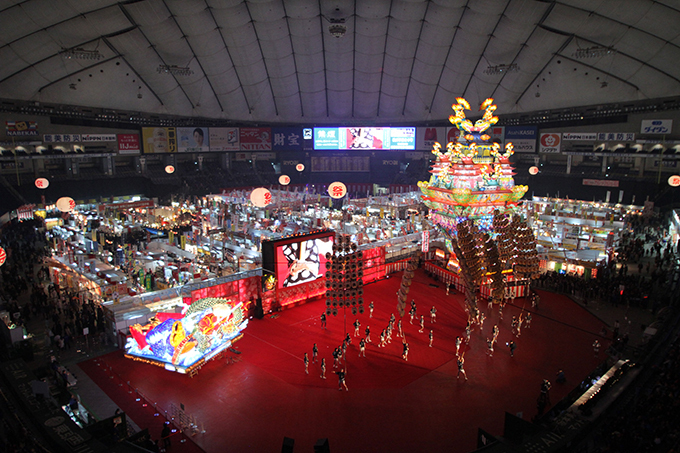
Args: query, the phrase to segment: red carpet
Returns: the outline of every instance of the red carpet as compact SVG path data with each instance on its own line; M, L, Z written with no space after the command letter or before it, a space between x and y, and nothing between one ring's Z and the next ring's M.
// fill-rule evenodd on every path
M525 299L517 299L515 306L506 306L503 320L499 322L497 306L490 315L485 304L481 307L488 315L483 331L474 330L464 358L469 381L456 380L455 337L463 334L466 319L460 294L446 296L444 286L418 270L408 297L416 300L419 315L425 314L425 333L418 333L419 326L409 324L408 314L402 323L410 346L409 362L401 360L401 339L394 336L387 348L376 348L381 330L386 327L391 313L396 313L396 292L400 284L401 273L365 287L366 313L358 316L362 333L369 324L373 342L367 349L366 358L358 358L358 340L351 325L356 318L349 313L345 322L353 340L347 355L347 382L350 392L338 392L331 353L344 339L344 316L329 317L327 330L321 329L319 316L325 309L325 302L316 301L258 320L251 320L243 339L236 344L242 360L234 365L221 360L205 366L194 379L128 360L119 351L104 358L122 378L164 408L181 402L207 431L192 438L207 452L280 451L284 436L295 439L295 451L310 451L318 438L328 438L331 452L437 451L466 452L475 449L478 426L500 436L505 412L521 413L527 421L536 414L536 400L544 377L554 382L556 371L564 369L568 384L552 385L551 402L559 401L605 358L593 356L592 344L603 323L566 297L540 292L542 301L529 329L523 329L513 359L504 343L511 341L510 319L521 311ZM327 363L327 380L320 379L318 364L310 364L309 375L304 374L303 352L310 354L315 341ZM99 377L93 360L79 365L109 394L111 379ZM486 355L486 340L495 322L500 326L499 341L493 359ZM110 396L141 426L145 426L117 399L131 397L126 393ZM437 324L430 324L429 310L434 304L437 309ZM374 317L369 319L367 306L372 299L375 303ZM433 348L428 347L428 330L434 330Z

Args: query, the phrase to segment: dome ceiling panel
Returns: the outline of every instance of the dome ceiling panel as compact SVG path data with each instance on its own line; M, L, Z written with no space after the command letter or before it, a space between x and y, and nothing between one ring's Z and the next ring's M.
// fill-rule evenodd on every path
M88 0L3 1L0 7L0 62L0 96L9 99L31 100L187 116L204 116L236 121L337 123L355 118L407 122L447 120L454 97L465 96L471 101L495 96L499 113L541 110L598 102L605 103L680 95L680 33L675 25L680 22L680 5L671 0L566 0L550 1L500 0L338 0L332 3L315 0ZM98 54L96 59L64 59L64 50L77 49ZM518 72L488 73L494 66L516 64ZM613 55L587 55L586 51L611 46ZM170 74L159 69L170 66L189 69L186 75Z

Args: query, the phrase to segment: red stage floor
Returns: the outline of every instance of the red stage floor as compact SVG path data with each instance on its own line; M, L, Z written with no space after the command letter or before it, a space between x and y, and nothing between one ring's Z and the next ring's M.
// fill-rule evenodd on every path
M121 377L161 407L184 404L187 413L194 415L206 431L191 438L206 452L280 452L284 436L295 439L295 452L310 452L318 438L329 438L330 452L409 452L432 451L467 452L475 449L478 426L496 435L502 435L504 412L519 413L528 421L536 414L536 400L544 377L552 381L551 402L559 401L605 358L594 356L592 344L602 327L602 322L568 298L538 291L542 298L529 329L522 329L514 359L505 344L513 339L510 327L512 316L532 308L524 299L517 299L514 306L506 305L502 322L498 317L498 306L490 313L485 304L481 307L488 314L482 332L476 329L466 350L465 367L470 381L456 380L455 337L463 334L466 318L461 294L445 295L445 286L418 270L408 298L416 300L419 315L425 314L425 333L418 333L419 327L405 316L403 325L410 347L408 363L401 360L402 340L395 337L385 349L376 347L381 329L386 327L391 313L396 313L396 294L401 281L401 273L365 287L366 313L358 316L362 331L370 324L372 341L364 358L358 358L358 338L353 338L353 317L348 309L346 325L353 339L347 355L347 391L339 392L331 352L344 339L344 316L329 317L327 330L321 329L319 316L325 309L324 301L315 301L251 322L238 345L241 361L230 365L224 359L206 365L194 379L123 358L121 351L102 358ZM79 364L142 428L134 413L139 410L132 395L118 390L117 379L109 379L97 362L93 360ZM320 378L318 364L310 364L309 376L304 373L303 354L311 351L315 341L328 364L326 381ZM495 323L500 326L499 340L493 358L486 356L486 339ZM554 384L558 369L565 370L568 384ZM437 322L431 325L429 311L433 304L437 309ZM370 300L375 302L374 316L370 320L367 307ZM434 330L433 348L428 347L428 330Z

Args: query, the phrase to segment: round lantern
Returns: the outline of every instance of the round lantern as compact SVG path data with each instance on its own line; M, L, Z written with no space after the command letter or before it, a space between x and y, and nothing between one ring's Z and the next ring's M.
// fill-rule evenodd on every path
M170 174L174 173L175 169L175 167L171 165L167 165L165 168L166 173Z
M296 168L297 171L300 172L304 171L305 167L302 163L298 163L295 168Z
M284 186L289 184L291 180L289 176L287 175L281 175L278 180L281 185L285 185Z
M271 193L268 189L260 187L253 190L250 196L250 199L254 206L259 207L265 207L271 203L272 199Z
M1 246L0 248L0 266L1 266L5 263L6 257L7 256L5 251Z
M40 189L46 189L49 185L49 180L45 178L37 178L35 181L35 186Z
M529 168L529 172L531 175L535 175L539 173L539 171L538 167L534 166L533 166Z
M75 201L72 198L68 197L62 197L57 200L56 205L57 209L58 209L62 212L70 212L74 210L76 205Z
M328 188L328 192L331 198L338 199L342 198L347 194L347 189L344 183L340 182L332 182Z
M672 175L674 176L670 176L668 180L668 184L672 187L676 187L680 186L680 175Z

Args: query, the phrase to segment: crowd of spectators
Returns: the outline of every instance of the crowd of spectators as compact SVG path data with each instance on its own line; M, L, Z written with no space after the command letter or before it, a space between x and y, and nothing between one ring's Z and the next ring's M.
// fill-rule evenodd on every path
M680 340L677 338L660 365L653 367L651 379L643 386L636 387L634 397L631 402L613 416L605 419L592 438L588 451L592 453L605 453L676 452L680 450Z

